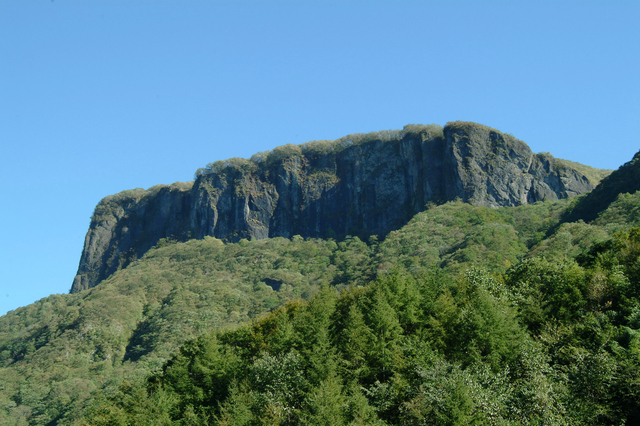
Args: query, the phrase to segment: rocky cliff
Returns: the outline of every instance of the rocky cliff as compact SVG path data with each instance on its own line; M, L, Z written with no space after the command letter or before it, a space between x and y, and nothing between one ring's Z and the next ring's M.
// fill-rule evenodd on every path
M595 184L575 169L547 154L534 154L524 142L491 128L473 123L453 122L444 126L407 125L403 130L348 136L335 141L323 141L277 147L272 152L256 154L249 160L236 158L212 163L196 172L196 182L128 191L105 198L96 207L85 242L79 267L71 292L90 288L139 257L165 237L180 240L210 236L229 241L279 236L328 237L339 238L346 235L383 235L403 225L429 202L439 203L459 198L466 202L489 207L514 206L545 200L553 200L590 191Z

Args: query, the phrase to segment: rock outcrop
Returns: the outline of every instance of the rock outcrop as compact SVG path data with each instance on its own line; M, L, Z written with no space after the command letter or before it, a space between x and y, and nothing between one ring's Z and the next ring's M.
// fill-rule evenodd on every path
M249 160L235 158L210 164L197 172L195 182L128 191L105 198L96 207L86 239L78 271L71 292L90 288L139 257L165 237L180 240L210 236L229 241L280 236L327 237L339 238L348 235L383 235L402 226L429 202L441 203L458 198L471 203L488 207L515 206L543 200L554 200L590 191L595 186L583 174L546 154L534 154L524 142L493 129L473 123L453 122L444 127L412 125L401 131L348 136L335 141L325 141L279 147L270 152L257 154Z

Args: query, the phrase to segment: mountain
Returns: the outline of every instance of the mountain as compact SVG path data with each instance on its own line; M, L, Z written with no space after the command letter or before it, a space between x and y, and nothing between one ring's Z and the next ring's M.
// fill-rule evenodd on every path
M623 166L613 175L620 191L592 222L566 222L567 215L589 195L569 197L578 181L596 185L608 172L557 159L547 154L531 154L530 172L517 174L516 147L525 145L510 136L472 123L451 123L446 126L408 126L401 132L350 136L344 140L280 147L249 160L234 159L212 164L196 173L196 181L123 192L104 199L96 208L86 245L113 244L107 261L118 266L96 286L69 294L53 295L0 317L0 425L73 425L144 424L270 424L591 424L634 424L640 421L640 310L640 269L637 264L640 242L640 197ZM228 209L229 203L251 203L262 193L242 192L242 182L278 182L285 189L295 180L302 195L320 155L310 155L318 149L337 161L354 149L361 153L333 185L337 192L350 173L380 189L376 174L389 173L386 178L420 176L418 172L386 171L391 162L413 161L411 156L392 154L421 134L428 145L452 139L452 158L462 157L460 170L439 169L443 175L457 176L463 196L446 202L434 196L417 212L385 233L364 232L348 237L336 226L329 238L312 238L298 222L300 235L260 238L243 233L217 239L218 224L231 222L220 215L211 235L194 235L191 220L198 186L215 195L215 186L226 180L212 211ZM499 188L505 194L547 194L542 202L531 199L505 207L477 200L498 200ZM341 223L376 211L355 206L343 219L329 217L326 223ZM313 203L332 195L323 189L316 200L293 209L299 221ZM362 171L376 155L384 166L373 172ZM286 169L297 161L302 167Z
M547 200L557 200L591 191L597 183L593 169L553 158L548 154L534 154L525 143L509 135L476 123L452 122L443 128L436 125L407 125L403 130L350 135L334 141L317 141L299 145L286 145L255 155L249 160L237 158L212 163L196 172L195 182L126 191L103 199L95 209L86 238L78 270L71 289L71 293L92 287L140 257L162 239L185 240L210 236L235 243L241 239L259 239L299 235L305 238L343 238L348 235L384 235L403 226L428 203L441 203L458 199L475 205L488 207L517 206Z

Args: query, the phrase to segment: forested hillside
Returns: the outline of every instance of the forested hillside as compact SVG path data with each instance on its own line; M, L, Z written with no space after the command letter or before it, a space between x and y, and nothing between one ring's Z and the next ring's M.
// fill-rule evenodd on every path
M210 333L184 344L165 366L142 382L125 382L116 393L101 393L81 424L142 424L152 417L159 425L179 421L195 424L245 425L256 424L312 424L333 425L356 424L621 424L636 424L640 419L639 385L640 349L638 295L640 227L617 235L605 244L593 246L578 260L529 258L498 277L473 267L455 279L435 272L412 275L396 269L364 287L351 287L340 292L326 285L307 302L291 302L253 324L231 331Z
M16 404L10 411L20 413L19 406L34 418L51 419L75 413L95 389L117 387L124 376L141 375L161 366L184 340L217 328L224 328L256 319L289 300L306 299L327 284L338 289L365 285L399 265L414 273L441 268L448 274L464 271L486 257L489 269L498 271L518 261L547 229L558 221L567 201L495 210L457 202L432 207L414 218L407 226L391 234L381 244L374 237L365 243L355 236L341 241L294 238L280 238L225 244L214 238L177 243L163 241L144 257L89 291L68 295L56 295L9 313L0 320L0 354L4 368L0 372L4 395Z
M49 297L0 317L0 425L125 425L129 424L300 425L607 424L640 423L640 193L629 191L628 168L633 161L605 179L607 200L598 202L599 189L586 196L510 207L493 208L461 202L430 203L402 227L385 235L320 239L297 236L224 242L214 237L181 241L162 239L141 257L89 290ZM602 207L593 219L568 221L585 201Z
M226 331L217 330L187 342L163 367L143 380L125 381L116 392L101 392L80 424L142 424L152 416L160 424L186 423L232 425L273 424L383 424L555 424L636 424L640 419L640 229L619 214L621 208L637 195L621 195L605 213L618 219L613 236L606 231L615 224L567 224L512 267L462 267L463 272L415 264L397 252L394 264L365 286L351 285L341 290L325 285L307 301L293 301L249 325ZM459 205L454 211L471 210L479 217L496 220L486 210ZM481 247L492 239L488 235L478 241L477 233L469 238ZM428 222L429 211L408 226ZM586 225L592 232L575 232ZM433 209L441 213L452 206ZM415 238L421 233L413 228Z
M600 185L590 193L581 198L576 204L574 208L569 210L567 215L565 221L571 222L581 220L589 222L593 220L616 199L619 194L634 193L640 189L640 153L637 153L632 160L622 166L611 175L604 177Z

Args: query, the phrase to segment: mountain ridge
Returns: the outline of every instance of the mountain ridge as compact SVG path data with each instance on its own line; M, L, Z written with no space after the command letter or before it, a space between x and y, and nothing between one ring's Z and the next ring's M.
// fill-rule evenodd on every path
M284 145L266 153L255 154L250 160L236 158L212 163L197 171L195 182L153 187L149 190L130 190L103 199L96 208L86 238L78 270L70 292L75 292L92 287L142 255L165 237L181 241L208 236L234 242L243 239L300 236L322 238L341 238L347 235L384 235L406 223L429 202L441 203L458 199L475 205L493 207L522 205L544 200L556 200L590 191L596 186L581 172L548 154L534 154L524 142L486 126L468 122L452 122L443 127L436 125L408 125L401 131L385 131L362 135L350 135L335 141L319 141L298 145Z

